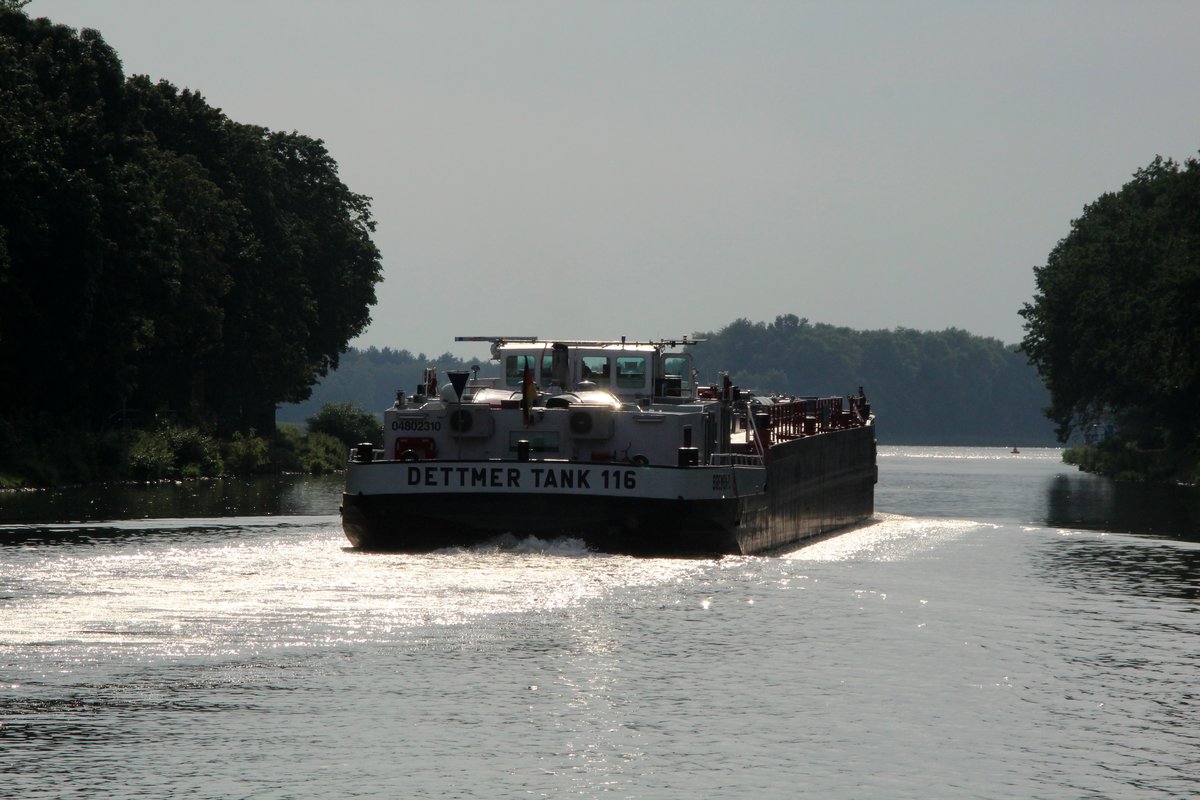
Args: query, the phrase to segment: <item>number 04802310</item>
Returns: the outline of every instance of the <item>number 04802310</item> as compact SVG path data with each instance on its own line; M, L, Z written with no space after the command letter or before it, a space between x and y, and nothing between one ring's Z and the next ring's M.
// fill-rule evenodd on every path
M391 428L395 431L439 431L441 427L441 422L419 419L400 419L392 421Z

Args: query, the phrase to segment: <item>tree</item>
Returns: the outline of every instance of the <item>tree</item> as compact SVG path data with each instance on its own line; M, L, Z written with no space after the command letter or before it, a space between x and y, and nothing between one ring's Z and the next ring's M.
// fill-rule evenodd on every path
M369 198L350 192L337 176L338 167L320 140L233 122L207 104L198 93L140 77L130 81L145 110L145 120L160 146L198 165L197 184L210 183L217 193L206 206L210 216L220 214L226 223L188 232L200 238L209 268L201 271L210 305L206 318L219 322L220 345L206 352L197 372L206 406L226 429L271 429L275 405L305 400L315 382L335 366L348 341L365 329L381 273L380 254L370 238L375 228ZM191 202L204 194L189 191L183 198ZM183 220L207 219L191 212Z
M715 381L718 370L729 370L734 383L745 389L801 395L847 395L864 386L879 417L881 441L889 443L956 444L1033 444L1052 441L1050 426L1038 411L1047 401L1046 389L1021 353L995 339L979 337L958 329L930 332L907 329L863 331L810 322L789 313L769 324L740 319L717 332L697 333L695 338L708 340L691 350L702 380Z
M347 402L326 404L313 416L306 419L309 433L324 433L335 437L348 447L363 442L372 442L378 444L382 442L382 427L378 416Z
M1046 383L1052 400L1046 413L1056 424L1060 441L1093 422L1115 419L1128 440L1182 452L1196 447L1198 428L1195 411L1200 394L1200 162L1190 158L1184 165L1158 157L1116 193L1107 193L1085 208L1081 217L1071 223L1071 232L1052 249L1045 265L1035 268L1037 293L1022 309L1026 334L1021 346Z
M338 178L336 164L319 139L233 122L196 93L139 76L126 80L120 60L96 30L77 30L27 16L18 1L0 0L0 370L19 390L0 392L0 419L70 419L75 429L100 429L126 419L147 424L157 413L224 432L273 429L276 404L303 399L368 322L381 269L368 198L351 192Z
M4 374L17 381L20 391L5 391L0 399L0 414L71 410L85 424L120 407L135 379L133 361L152 326L146 323L152 313L140 291L155 263L141 247L155 239L157 213L143 167L147 143L130 110L123 91L124 78L120 61L95 30L73 30L44 19L33 20L11 6L0 9L0 350ZM112 226L140 235L125 241Z

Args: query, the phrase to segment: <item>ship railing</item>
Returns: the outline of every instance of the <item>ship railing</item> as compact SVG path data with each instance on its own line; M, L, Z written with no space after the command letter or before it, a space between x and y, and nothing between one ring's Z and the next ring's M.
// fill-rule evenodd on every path
M769 446L772 441L786 441L830 431L859 427L866 423L857 408L845 409L842 397L802 398L767 405L753 406L747 415L750 422L749 427L757 440Z
M386 450L375 446L369 443L363 443L350 448L348 455L348 462L368 463L374 461L381 461L385 459L386 455Z
M757 454L733 453L713 453L709 455L708 466L762 466L764 462L763 457Z
M757 456L765 462L767 450L770 446L771 427L767 417L760 406L758 410L748 404L746 417L747 425L747 437L751 445L755 448Z

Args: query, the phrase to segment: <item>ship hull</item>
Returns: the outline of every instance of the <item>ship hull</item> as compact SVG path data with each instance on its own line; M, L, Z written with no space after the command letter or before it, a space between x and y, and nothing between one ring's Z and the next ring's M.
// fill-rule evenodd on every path
M418 552L480 543L501 534L580 538L597 551L643 555L686 556L772 552L868 520L873 515L873 491L877 476L874 432L870 426L788 441L772 447L766 467L627 467L605 463L521 462L382 462L350 464L341 508L344 531L353 546L365 550Z
M571 537L585 541L590 549L606 552L645 555L700 555L733 552L737 545L735 536L738 500L686 501L651 498L625 498L604 500L592 497L535 496L519 497L490 494L465 494L455 497L452 507L430 501L429 496L395 495L343 497L343 526L352 545L364 550L418 552L476 544L505 533L542 538Z

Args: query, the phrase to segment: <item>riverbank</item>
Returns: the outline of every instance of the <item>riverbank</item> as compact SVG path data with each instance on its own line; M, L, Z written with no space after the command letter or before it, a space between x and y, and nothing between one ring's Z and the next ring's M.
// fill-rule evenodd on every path
M17 421L0 419L0 489L42 488L126 481L140 482L295 473L318 475L344 470L348 448L363 441L380 441L382 431L377 416L347 403L329 403L302 425L286 424L263 436L252 430L222 439L198 427L162 421L148 429L125 428L91 432L64 429L60 420L45 418Z
M1178 452L1169 448L1145 449L1112 438L1098 444L1069 448L1063 452L1063 461L1078 467L1082 471L1112 478L1119 481L1138 482L1177 483L1188 485L1200 485L1200 459L1191 451Z
M37 432L6 424L0 435L0 491L94 484L132 482L136 483L285 473L324 474L344 469L347 447L335 436L321 432L304 432L299 426L285 425L269 436L236 433L228 439L219 439L192 427L165 425L150 431L111 431L96 433Z

